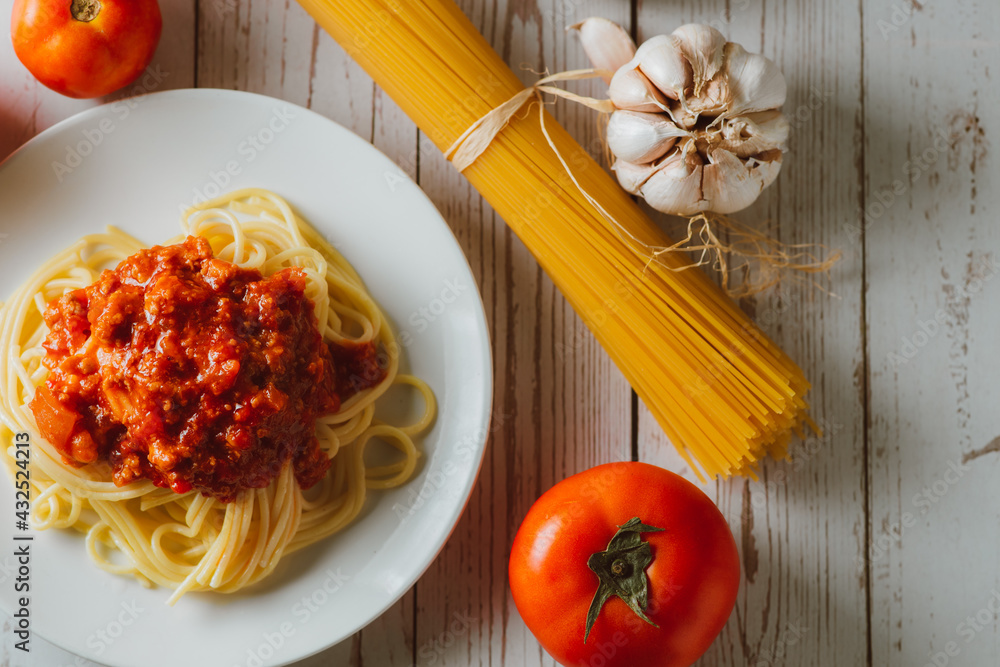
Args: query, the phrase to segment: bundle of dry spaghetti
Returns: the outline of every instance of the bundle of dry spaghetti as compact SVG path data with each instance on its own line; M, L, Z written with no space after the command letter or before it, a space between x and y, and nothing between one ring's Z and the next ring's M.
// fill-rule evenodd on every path
M634 387L689 465L712 476L752 472L754 462L766 454L783 457L792 432L808 419L804 395L810 388L800 369L699 270L685 270L686 260L681 253L650 253L650 249L670 247L670 241L587 152L548 115L540 125L537 112L517 115L463 173L528 247ZM452 0L299 0L306 10L345 48L443 151L447 149L473 124L525 88Z

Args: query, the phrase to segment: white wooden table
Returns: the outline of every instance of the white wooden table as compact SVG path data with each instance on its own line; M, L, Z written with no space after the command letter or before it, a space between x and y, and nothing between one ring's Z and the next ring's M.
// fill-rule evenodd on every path
M597 14L633 27L642 39L692 21L709 22L749 49L773 57L787 76L793 134L780 179L742 219L771 222L787 242L819 242L844 249L845 259L833 272L834 299L807 288L785 287L745 302L744 308L802 365L814 384L810 402L827 435L794 446L795 462L767 463L760 482L735 479L705 486L728 518L740 548L745 578L730 622L699 665L813 667L954 665L984 667L1000 664L1000 529L1000 354L997 350L1000 289L994 252L1000 245L1000 186L993 146L1000 148L1000 5L994 0L810 0L675 0L462 0L463 8L511 65L556 71L586 66L582 50L564 26ZM481 479L455 534L429 571L401 602L361 633L300 666L553 665L522 624L507 590L506 557L520 519L537 496L563 477L604 461L637 459L657 463L693 478L608 358L516 238L397 108L293 0L161 0L165 26L151 91L198 86L250 90L311 107L373 142L421 184L453 228L476 273L491 323L496 367L496 419ZM64 99L37 84L15 59L9 39L0 35L0 158L51 124L99 102ZM9 618L4 626L2 665L90 665L36 639L31 657L13 650ZM592 112L560 104L555 113L585 145L597 147ZM6 36L12 0L1 0L0 31ZM602 95L595 83L582 91Z

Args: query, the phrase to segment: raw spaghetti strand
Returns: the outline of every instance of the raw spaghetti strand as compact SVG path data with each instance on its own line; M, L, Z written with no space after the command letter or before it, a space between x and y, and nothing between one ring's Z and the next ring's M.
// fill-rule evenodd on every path
M190 591L235 592L268 576L282 557L341 531L360 514L368 490L390 488L404 483L413 475L420 453L413 438L429 428L437 411L433 392L422 379L399 373L399 347L388 321L348 262L278 196L265 190L253 189L230 193L186 212L182 222L182 235L166 244L181 242L187 234L207 238L216 257L269 275L288 267L300 267L307 276L306 294L313 302L324 340L337 343L373 343L385 352L385 378L377 385L345 399L339 412L318 419L315 434L333 463L327 475L306 493L300 490L289 462L267 488L244 490L229 504L193 491L181 495L158 487L143 478L118 488L111 480L110 466L100 461L77 469L63 464L61 454L39 436L29 404L49 372L42 364L47 329L42 318L47 304L69 291L90 286L100 274L144 247L142 243L116 228L84 238L40 267L0 308L0 437L8 445L4 462L12 478L15 469L12 432L28 431L34 435L32 470L32 524L39 529L73 529L86 535L86 550L98 566L110 572L173 589L170 605ZM375 418L375 404L393 384L416 390L425 409L413 424L388 425ZM377 439L397 452L396 462L381 466L367 466L363 451Z

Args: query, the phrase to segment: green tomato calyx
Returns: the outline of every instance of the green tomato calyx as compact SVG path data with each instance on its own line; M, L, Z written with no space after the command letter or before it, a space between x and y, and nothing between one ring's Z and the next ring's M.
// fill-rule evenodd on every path
M651 545L641 539L641 533L660 532L665 530L643 524L637 516L621 526L604 551L593 553L586 564L598 577L600 583L587 615L584 643L586 642L604 604L613 596L621 598L635 614L654 627L659 627L644 614L648 606L648 579L644 571L653 560Z

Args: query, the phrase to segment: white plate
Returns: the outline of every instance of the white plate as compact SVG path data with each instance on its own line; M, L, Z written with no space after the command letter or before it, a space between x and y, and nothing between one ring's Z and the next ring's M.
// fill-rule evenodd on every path
M283 195L338 247L364 278L371 292L411 343L405 350L409 369L430 383L441 405L435 427L421 442L426 456L418 476L399 490L371 493L363 515L347 530L283 561L273 577L240 595L190 594L170 609L165 589L148 589L97 569L87 557L81 537L61 531L36 532L31 548L30 631L84 657L113 666L208 665L215 667L288 664L349 637L385 611L413 585L443 547L467 502L482 460L492 396L490 349L481 300L467 263L452 233L427 198L390 160L351 132L311 111L264 96L221 90L185 90L159 93L88 110L40 134L0 166L0 260L3 299L41 262L83 235L114 223L151 244L179 234L179 211L198 197L241 187L262 186ZM10 614L15 608L14 543L13 486L0 477L0 605ZM397 410L417 400L399 395Z

